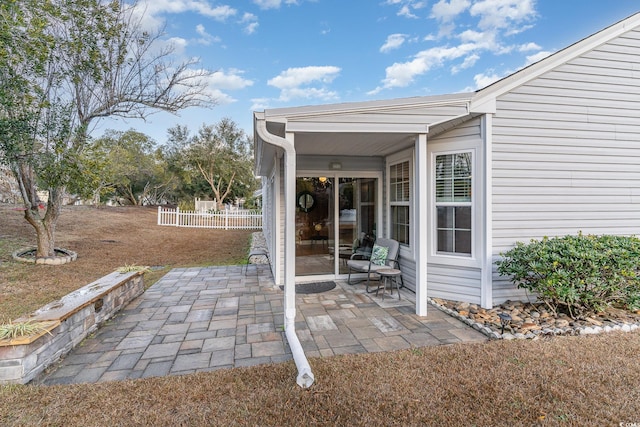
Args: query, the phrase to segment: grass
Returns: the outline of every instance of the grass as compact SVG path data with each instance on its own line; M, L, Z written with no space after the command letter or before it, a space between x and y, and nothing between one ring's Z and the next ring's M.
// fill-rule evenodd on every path
M322 425L385 426L389 425L478 426L617 426L621 423L640 423L640 332L579 337L557 337L531 341L493 341L488 343L416 348L395 352L339 356L309 359L317 381L310 389L302 389L295 384L296 367L292 362L187 375L103 383L59 386L0 386L0 426L100 426L104 425L177 426L317 426ZM133 237L133 242L119 246L119 253L132 244L127 260L113 260L114 268L128 264L182 266L206 263L242 261L248 235L222 235L225 241L233 240L237 248L207 252L209 256L191 260L172 259L172 251L158 249L153 259L137 256L150 246L144 234ZM119 216L108 210L82 210L85 224L105 223L102 236L93 235L91 241L109 240L124 241L132 231ZM6 284L14 290L30 284L20 280L41 276L42 270L30 265L13 266L3 254L0 271L2 288L0 307L20 311L5 300ZM79 260L93 276L75 288L99 278L103 256L70 243L62 246L79 252ZM137 217L136 226L153 233L154 218L143 209L130 209L124 216ZM50 288L64 287L65 265L57 269L47 269ZM70 232L81 242L83 235L94 233L79 220ZM16 230L5 228L6 216L0 211L0 234L17 236ZM185 242L173 244L188 246L199 234L185 232ZM162 236L148 236L153 245L164 245ZM208 244L198 240L199 250L191 253L195 258ZM40 306L35 301L21 301L20 306ZM7 270L18 280L6 283ZM179 232L170 239L181 239ZM92 270L94 260L100 268ZM207 238L216 240L212 232Z
M317 380L310 389L301 389L294 383L295 367L293 362L173 377L166 377L105 383L62 386L15 386L0 388L0 424L25 426L92 425L205 426L213 425L272 426L350 425L359 426L416 425L452 426L472 425L485 426L532 426L536 425L603 426L636 422L640 409L640 368L640 334L618 334L583 337L566 337L535 341L502 342L422 348L420 352L409 350L387 353L337 356L310 360Z

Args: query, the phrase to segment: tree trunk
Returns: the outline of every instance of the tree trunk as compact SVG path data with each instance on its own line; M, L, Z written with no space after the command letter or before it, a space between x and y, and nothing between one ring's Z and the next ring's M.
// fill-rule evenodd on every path
M60 213L62 201L63 188L54 188L49 190L49 196L46 211L43 216L41 211L36 189L34 172L30 165L24 164L20 164L12 168L20 189L25 210L24 216L28 223L32 225L36 232L37 245L36 258L51 256L55 256L55 229Z
M37 237L37 245L36 258L42 257L55 256L55 231L61 208L63 189L49 189L49 197L44 215L43 217L37 204L35 208L25 209L25 219L33 226L36 231Z

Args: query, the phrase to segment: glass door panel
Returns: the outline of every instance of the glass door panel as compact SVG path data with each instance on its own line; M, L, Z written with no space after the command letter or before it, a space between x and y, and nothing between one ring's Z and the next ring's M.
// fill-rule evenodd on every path
M334 261L329 249L334 247L334 206L333 179L326 177L299 177L296 182L296 276L334 274Z
M377 178L339 178L339 214L338 221L339 227L338 246L337 250L339 254L338 273L343 274L349 273L346 263L358 246L368 237L371 241L375 240L376 231L377 197Z

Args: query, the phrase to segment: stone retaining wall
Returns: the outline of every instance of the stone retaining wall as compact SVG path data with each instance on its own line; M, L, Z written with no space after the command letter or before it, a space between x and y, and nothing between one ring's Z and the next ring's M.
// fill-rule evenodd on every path
M37 335L10 340L0 340L0 384L16 383L25 384L32 380L47 367L59 359L80 343L83 339L144 291L143 273L139 272L118 273L114 272L43 307L27 317L16 319L16 322L28 321L41 322L46 325L46 329Z

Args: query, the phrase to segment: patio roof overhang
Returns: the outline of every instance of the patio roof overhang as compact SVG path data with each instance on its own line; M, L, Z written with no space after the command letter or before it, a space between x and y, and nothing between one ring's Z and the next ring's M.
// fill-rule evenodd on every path
M292 134L296 155L301 156L311 155L322 156L362 156L383 157L413 146L417 134L428 134L432 136L454 126L457 122L467 120L476 115L470 113L469 106L474 93L465 93L441 96L419 97L393 100L275 109L254 113L254 121L264 121L269 133L284 138L286 134ZM264 143L256 132L254 141L256 145L256 173L263 174L271 169L273 159L282 154L277 148Z

